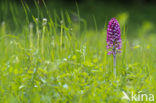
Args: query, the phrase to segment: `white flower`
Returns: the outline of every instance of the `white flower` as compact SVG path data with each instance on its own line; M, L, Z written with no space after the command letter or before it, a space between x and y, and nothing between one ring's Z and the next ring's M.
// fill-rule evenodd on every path
M40 21L38 20L40 19L36 18L36 22Z
M68 89L68 85L66 83L65 85L64 83L63 88Z
M46 25L47 23L47 19L45 18L43 18L43 25Z

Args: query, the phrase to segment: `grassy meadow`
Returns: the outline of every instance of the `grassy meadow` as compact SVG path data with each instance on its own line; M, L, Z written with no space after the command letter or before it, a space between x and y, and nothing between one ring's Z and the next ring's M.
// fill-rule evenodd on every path
M0 59L0 103L132 103L136 101L123 100L123 91L130 95L132 91L137 94L140 90L143 93L156 95L156 44L156 33L154 30L155 26L154 22L147 21L143 21L140 26L136 27L134 18L132 23L128 23L130 14L127 12L118 13L113 16L117 18L121 27L122 47L122 52L117 55L117 77L115 80L113 73L113 55L107 55L106 42L107 29L108 21L113 17L102 14L106 17L101 21L93 15L89 20L81 17L81 9L79 5L75 5L75 9L72 11L65 9L59 10L55 9L51 10L50 7L43 3L42 7L35 3L33 7L26 5L28 4L22 3L21 5L7 2L1 2L0 5ZM99 25L103 25L100 29Z

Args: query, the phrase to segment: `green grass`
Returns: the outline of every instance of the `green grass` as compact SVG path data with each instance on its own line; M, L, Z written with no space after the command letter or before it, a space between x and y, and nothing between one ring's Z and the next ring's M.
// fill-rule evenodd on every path
M1 11L3 11L3 17L1 14L1 20L4 20L0 27L0 93L0 103L55 103L59 102L78 103L128 103L128 100L122 100L123 92L124 90L129 96L132 91L137 94L140 91L147 94L156 94L156 78L155 73L156 63L156 36L149 33L153 25L146 21L138 31L135 38L129 39L127 37L127 32L125 27L127 19L128 14L124 13L118 14L117 18L120 22L122 34L122 53L117 55L117 80L114 79L113 70L113 57L107 55L106 44L106 33L107 21L102 21L105 29L98 30L98 23L93 16L93 24L95 28L91 29L86 28L88 23L83 19L81 21L79 11L77 8L78 22L73 21L70 16L70 12L62 10L60 13L56 11L52 14L46 6L43 10L36 4L36 14L33 14L29 8L24 3L22 9L15 4L10 3L9 7L7 3L4 8L1 5ZM47 17L47 24L43 26L43 18ZM12 14L8 14L8 13L11 9ZM8 6L10 10L6 10ZM38 21L34 18L38 17ZM8 18L8 15L13 15ZM33 16L37 14L39 16Z

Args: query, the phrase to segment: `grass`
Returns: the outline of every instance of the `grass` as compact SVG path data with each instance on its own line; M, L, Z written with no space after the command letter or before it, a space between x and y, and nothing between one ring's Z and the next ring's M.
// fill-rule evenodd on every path
M75 22L70 16L70 12L64 11L51 13L45 5L45 10L40 10L40 6L36 5L36 14L33 14L27 5L23 3L23 9L18 9L21 7L10 3L10 7L7 3L0 7L4 14L0 16L3 21L0 28L0 79L0 103L52 103L62 102L97 103L128 103L127 99L122 101L123 91L130 95L132 91L137 94L140 91L147 94L156 94L156 81L155 70L156 66L155 62L156 53L155 40L156 36L148 33L153 26L147 21L138 31L137 38L128 39L126 29L127 13L118 14L117 18L120 22L122 33L122 53L117 55L117 79L114 81L113 68L113 56L108 56L106 48L106 27L108 21L104 21L103 24L105 29L98 30L98 23L93 16L94 29L87 29L87 21L80 19L79 9L77 9L78 16ZM42 20L45 16L47 20L47 24L42 24L46 22ZM7 14L9 13L11 9L12 14ZM8 15L12 15L9 19ZM22 11L26 12L24 15ZM47 11L45 13L41 11Z

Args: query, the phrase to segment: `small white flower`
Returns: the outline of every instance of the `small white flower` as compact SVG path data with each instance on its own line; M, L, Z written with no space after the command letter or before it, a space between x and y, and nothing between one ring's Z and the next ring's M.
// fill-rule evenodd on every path
M47 23L47 19L45 18L43 18L43 25L46 25Z
M64 83L63 88L68 89L68 85L66 83L65 85Z
M65 58L62 60L67 61L67 59Z
M39 86L35 85L33 86L37 88Z
M40 19L36 18L36 22L40 21L38 20Z
M43 18L43 22L47 22L47 18Z

